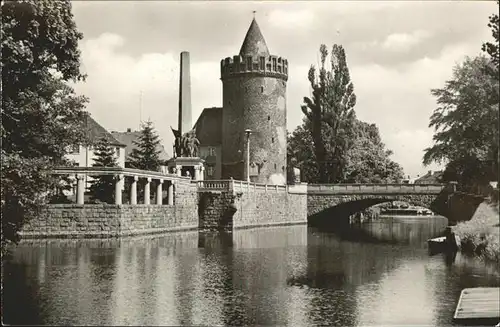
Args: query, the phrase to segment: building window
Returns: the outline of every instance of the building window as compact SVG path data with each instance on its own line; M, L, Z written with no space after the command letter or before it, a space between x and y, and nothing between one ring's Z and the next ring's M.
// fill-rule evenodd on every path
M70 150L71 154L79 154L80 152L80 146L79 144L75 144L71 146Z
M277 71L277 63L276 58L273 58L272 62L273 66L273 71Z
M207 176L208 176L212 177L214 174L214 167L212 166L207 166Z
M274 167L275 171L277 168L277 164L275 162Z
M208 155L211 156L216 156L216 148L214 147L209 147L208 150Z
M268 115L267 119L268 119L269 122L271 118L269 115Z
M274 137L272 137L272 143L274 143Z
M261 88L261 93L265 92L264 91L264 87L262 85L261 87L260 90Z
M265 68L265 57L260 57L260 70L264 70Z
M247 58L247 70L252 70L252 57L250 56L248 57Z
M120 155L120 149L121 148L117 147L115 149L117 157L121 156Z

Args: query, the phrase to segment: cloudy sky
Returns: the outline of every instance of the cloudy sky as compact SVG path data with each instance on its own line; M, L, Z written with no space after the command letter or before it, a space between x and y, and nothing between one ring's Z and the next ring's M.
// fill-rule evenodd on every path
M288 130L292 131L302 120L301 106L303 97L309 95L307 72L310 65L317 64L319 46L323 43L330 47L336 43L345 46L348 63L358 100L356 110L359 119L378 125L384 142L394 152L393 159L402 165L406 173L415 176L439 166L422 167L423 148L431 145L433 130L428 128L429 117L436 105L429 89L443 86L444 82L451 77L452 67L466 56L478 56L483 41L490 40L491 34L487 24L489 15L498 10L494 1L447 2L443 1L345 1L300 2L296 1L263 1L257 2L203 1L74 1L73 10L78 28L84 35L81 46L84 73L88 74L87 82L76 86L76 91L89 97L88 111L108 130L124 131L128 128L138 129L140 119L151 118L169 154L173 140L170 126L177 126L179 64L180 51L189 51L191 56L193 125L204 107L222 106L222 85L220 79L220 59L238 54L255 9L257 20L271 53L287 58L289 62L289 78L287 88L287 108Z

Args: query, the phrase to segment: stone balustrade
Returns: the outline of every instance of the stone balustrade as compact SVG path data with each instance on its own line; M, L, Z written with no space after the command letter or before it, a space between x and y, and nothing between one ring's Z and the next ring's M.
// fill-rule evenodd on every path
M229 179L231 180L210 180L194 181L191 183L196 183L198 188L198 192L209 192L213 191L226 192L243 192L241 193L250 192L288 192L288 185L274 185L254 183L245 181L237 180Z
M157 180L156 199L156 205L163 205L163 185L167 184L167 205L174 205L174 189L176 181L183 180L189 181L190 177L182 177L175 174L166 174L161 172L149 171L128 168L114 167L60 167L53 170L52 174L61 175L72 175L76 176L76 204L84 205L84 193L86 188L85 181L85 176L94 176L113 175L115 184L115 205L122 205L122 191L124 187L125 178L131 178L130 195L130 204L137 204L137 182L141 179L145 180L144 187L144 205L150 205L150 185L153 180Z
M310 194L439 194L446 186L446 184L316 184L318 185L310 184L307 187L307 193Z

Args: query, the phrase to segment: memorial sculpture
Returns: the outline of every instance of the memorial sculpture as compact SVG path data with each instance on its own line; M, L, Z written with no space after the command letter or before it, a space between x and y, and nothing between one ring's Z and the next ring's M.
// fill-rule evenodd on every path
M174 145L174 149L176 157L197 157L199 153L199 141L196 137L196 134L194 129L182 135L179 131L174 129L171 127L173 133L175 138Z

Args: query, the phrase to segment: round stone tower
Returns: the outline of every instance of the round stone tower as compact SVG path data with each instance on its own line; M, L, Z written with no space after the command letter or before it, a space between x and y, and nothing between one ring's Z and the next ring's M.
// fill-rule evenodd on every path
M223 86L222 151L222 178L226 179L231 177L239 180L246 180L247 174L247 138L245 130L252 130L249 141L250 157L250 180L257 183L286 184L286 149L286 84L288 77L288 63L286 59L270 54L265 41L257 23L254 18L247 33L239 54L221 60L221 78Z

